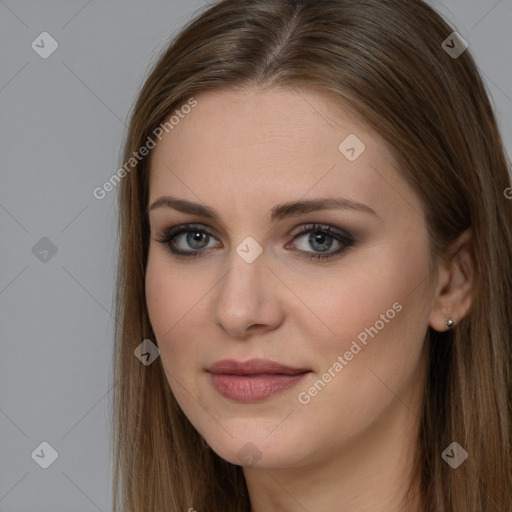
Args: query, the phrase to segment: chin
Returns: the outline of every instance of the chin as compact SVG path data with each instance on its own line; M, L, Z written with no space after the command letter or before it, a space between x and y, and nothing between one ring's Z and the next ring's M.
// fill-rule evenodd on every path
M217 455L228 462L245 467L257 467L263 469L276 469L297 466L307 458L307 455L296 447L304 447L304 443L287 435L286 444L277 436L273 439L266 434L260 430L258 433L241 435L234 435L232 438L226 435L223 440L217 439L213 440L205 437L208 444Z

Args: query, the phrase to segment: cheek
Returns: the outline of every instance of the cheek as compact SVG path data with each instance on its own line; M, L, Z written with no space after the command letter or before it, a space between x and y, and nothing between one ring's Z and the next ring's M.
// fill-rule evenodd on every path
M179 324L187 320L188 314L196 311L197 307L208 288L208 284L203 276L200 282L196 282L193 272L189 272L172 263L166 255L161 253L157 247L154 252L150 251L146 273L145 286L146 302L151 324L160 341L166 342L167 338L172 338L171 334Z
M164 265L161 260L150 255L148 261L145 282L145 287L146 303L151 324L159 342L164 341L163 334L168 331L176 320L176 307L179 303L176 293L171 293L172 287L171 282L176 286L175 280L169 276Z
M297 400L306 425L311 424L311 434L316 430L327 433L338 430L342 424L345 441L371 425L396 401L396 397L413 410L417 399L415 392L422 378L420 369L424 337L427 323L430 294L428 275L428 254L420 244L414 251L405 252L391 251L385 256L380 252L379 262L360 262L361 268L347 274L344 279L337 279L341 284L338 289L327 288L325 283L318 283L316 290L331 289L328 294L311 295L311 304L321 305L317 312L329 329L323 328L323 335L310 326L308 332L306 353L316 355L315 375L298 390ZM310 416L322 417L322 426ZM333 438L330 448L334 449L337 441ZM308 329L305 322L301 330Z
M172 340L175 339L175 331L186 317L187 311L191 309L190 304L194 301L193 287L190 282L186 283L184 279L174 272L164 258L157 256L152 257L150 252L146 274L145 285L146 301L150 322L157 339L163 361L167 360L166 355Z
M153 256L150 250L146 274L145 285L146 301L150 322L156 337L161 354L162 363L167 374L178 375L190 374L190 368L198 365L199 347L204 341L204 323L208 317L208 293L212 293L213 277L211 284L206 273L198 273L173 264L165 254L159 254L156 250Z
M358 366L358 370L378 365L385 366L391 377L405 359L419 357L428 321L431 298L429 271L428 246L425 239L418 239L414 244L397 243L393 247L379 248L362 258L346 261L345 267L335 279L337 285L333 287L333 279L317 280L315 286L309 285L304 289L304 296L308 297L307 303L317 315L307 315L309 322L301 327L309 332L310 350L320 356L327 369L336 361L338 356L346 353L352 367ZM365 378L359 372L352 377L359 379ZM406 364L402 371L409 371Z

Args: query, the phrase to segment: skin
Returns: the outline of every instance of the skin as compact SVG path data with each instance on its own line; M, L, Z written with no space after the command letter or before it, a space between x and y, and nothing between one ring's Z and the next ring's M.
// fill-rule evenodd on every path
M153 149L148 207L166 194L214 208L220 217L219 221L165 207L150 209L151 238L146 276L147 305L167 379L184 414L219 456L243 467L254 512L273 510L296 511L396 512L408 484L424 386L425 365L424 338L429 325L443 332L449 314L458 322L470 306L470 263L468 256L469 235L462 236L453 249L454 259L435 259L436 273L429 272L430 251L422 204L401 176L386 143L346 106L314 92L279 89L265 90L251 88L201 93L195 96L199 104ZM242 404L222 397L212 385L206 367L224 358L240 359L265 358L311 371L297 386L258 403ZM356 241L342 252L326 261L306 258L320 251L308 242L308 232L293 240L292 230L311 223L331 226L349 232ZM374 324L397 302L402 308L306 405L297 400L349 349L360 333ZM328 209L287 217L272 224L268 213L275 204L323 197L341 197L367 205L376 213L348 209ZM161 240L169 227L193 222L213 231L213 236L191 247L183 234L175 243L183 250L203 250L203 258L175 257ZM355 161L349 161L337 148L349 134L356 134L367 148ZM248 264L235 250L248 235L255 239L264 251L254 262ZM256 455L251 465L240 461L241 448ZM334 239L327 239L331 252L343 246ZM419 510L416 500L406 510Z

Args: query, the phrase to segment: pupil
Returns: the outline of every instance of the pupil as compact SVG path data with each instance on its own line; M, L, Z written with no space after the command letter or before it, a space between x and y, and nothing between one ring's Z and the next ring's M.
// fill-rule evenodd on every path
M320 251L321 252L328 250L332 244L332 237L329 235L325 233L317 233L314 235L310 235L310 240L313 244L313 248L316 244L316 249ZM323 246L322 245L326 243L326 238L330 238L331 239L331 243L326 245L328 246L327 247Z
M201 248L201 243L203 238L207 237L207 234L199 232L189 232L187 236L187 241L191 247L197 248Z

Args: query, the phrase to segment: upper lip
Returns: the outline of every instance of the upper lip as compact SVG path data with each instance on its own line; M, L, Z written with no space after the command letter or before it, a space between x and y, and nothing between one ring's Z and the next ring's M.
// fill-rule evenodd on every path
M214 363L206 370L209 372L215 374L244 375L278 374L293 375L304 373L310 370L303 368L296 368L273 361L264 359L253 359L245 361L239 361L232 359L225 359Z

